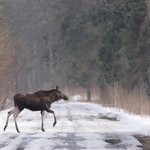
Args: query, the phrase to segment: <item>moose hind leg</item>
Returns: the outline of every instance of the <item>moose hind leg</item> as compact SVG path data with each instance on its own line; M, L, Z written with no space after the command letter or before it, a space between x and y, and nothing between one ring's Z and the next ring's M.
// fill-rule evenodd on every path
M4 127L4 131L5 131L8 125L9 117L14 113L16 108L14 108L14 109L8 112L7 117L6 123Z
M17 108L14 113L13 115L15 124L16 129L19 134L20 132L17 125L16 119L19 114L22 110L18 110L20 109L16 107Z

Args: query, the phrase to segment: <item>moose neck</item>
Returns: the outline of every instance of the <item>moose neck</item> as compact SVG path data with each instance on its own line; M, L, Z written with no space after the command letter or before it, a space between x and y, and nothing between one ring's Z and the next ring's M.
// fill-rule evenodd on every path
M55 91L50 91L48 95L52 103L59 100L58 95L57 97L57 92Z

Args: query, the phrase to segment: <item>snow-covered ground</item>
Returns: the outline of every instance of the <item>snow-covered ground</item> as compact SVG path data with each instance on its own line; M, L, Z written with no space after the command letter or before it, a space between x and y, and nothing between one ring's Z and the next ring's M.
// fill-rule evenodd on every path
M21 133L17 133L15 129L13 118L11 115L8 126L5 132L2 130L5 124L7 113L10 109L5 110L0 112L0 149L5 150L106 150L110 149L123 150L125 149L130 150L141 150L138 146L142 145L131 135L139 134L137 135L150 135L150 117L145 117L143 118L139 116L127 113L122 110L118 110L111 108L103 107L97 104L76 102L64 102L60 101L53 104L51 108L56 113L57 123L55 127L52 127L53 123L53 118L52 114L45 113L45 118L44 125L46 132L43 132L40 130L41 126L41 117L40 112L32 112L28 110L23 110L17 119L18 126ZM116 117L118 121L114 121L103 119L102 120L103 116ZM116 141L116 143L112 142Z

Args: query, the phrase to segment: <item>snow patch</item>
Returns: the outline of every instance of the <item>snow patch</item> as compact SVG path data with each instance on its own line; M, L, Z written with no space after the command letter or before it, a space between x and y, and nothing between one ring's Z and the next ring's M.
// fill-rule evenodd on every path
M3 130L7 116L7 112L11 110L12 108L0 112L0 149L3 150L17 149L22 148L25 150L30 150L35 149L37 150L44 149L42 150L57 149L67 150L72 149L85 149L87 150L92 149L96 150L103 149L101 150L116 149L120 148L131 150L141 150L136 146L141 144L131 135L150 135L150 117L148 116L144 118L138 115L134 115L121 110L116 109L102 106L97 104L77 102L82 99L80 95L75 95L70 98L72 102L68 102L64 101L64 103L60 102L53 104L51 108L55 112L57 120L57 124L54 128L53 125L54 119L52 114L45 113L44 127L47 132L42 132L40 128L41 126L41 117L40 112L32 112L28 110L24 110L19 115L17 119L18 126L21 132L19 135L16 131L12 115L9 121L8 127L5 132ZM116 136L121 142L113 146L106 142L106 139L113 138L113 134L115 139ZM100 118L99 116L100 114L105 116L112 117L116 117L118 121L112 121Z
M79 95L75 95L70 97L70 101L75 102L80 101L82 97Z

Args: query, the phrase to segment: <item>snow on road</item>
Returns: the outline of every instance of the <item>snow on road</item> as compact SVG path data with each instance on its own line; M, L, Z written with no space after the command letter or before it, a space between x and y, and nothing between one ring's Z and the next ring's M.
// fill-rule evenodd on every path
M52 105L51 109L54 110L57 118L57 123L55 127L52 127L53 123L53 118L52 114L45 113L45 118L44 125L46 132L43 132L40 130L41 126L41 117L40 112L32 112L28 110L23 110L17 119L19 129L21 133L17 133L14 124L12 115L9 121L8 127L4 133L3 129L5 124L7 113L10 109L6 110L0 112L0 149L3 150L66 150L107 150L111 149L122 150L126 149L129 150L141 150L138 146L142 145L131 135L137 134L150 135L150 118L143 118L139 116L133 115L126 113L122 110L119 111L112 108L107 108L97 104L86 103L76 102L59 102ZM103 116L116 117L118 121L114 121L103 119L102 120Z

